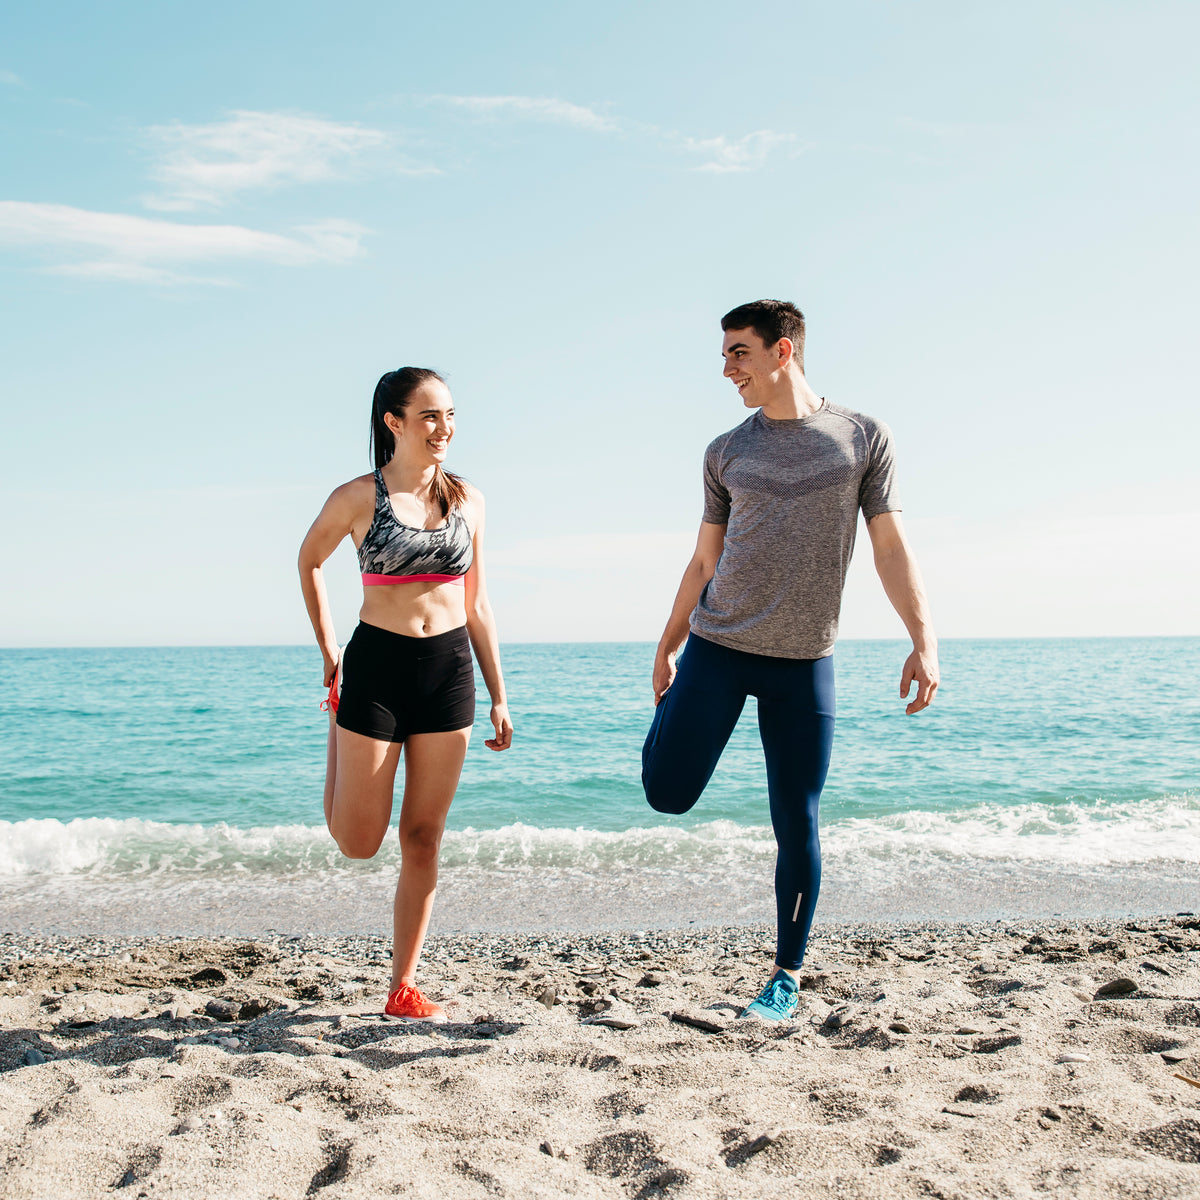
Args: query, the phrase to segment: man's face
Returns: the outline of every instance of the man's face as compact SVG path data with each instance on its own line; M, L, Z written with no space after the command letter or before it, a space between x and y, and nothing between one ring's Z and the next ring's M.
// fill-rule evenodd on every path
M781 355L781 343L768 347L753 329L726 330L723 341L724 375L732 381L738 390L746 407L760 407L771 395L773 385L783 373L786 355Z

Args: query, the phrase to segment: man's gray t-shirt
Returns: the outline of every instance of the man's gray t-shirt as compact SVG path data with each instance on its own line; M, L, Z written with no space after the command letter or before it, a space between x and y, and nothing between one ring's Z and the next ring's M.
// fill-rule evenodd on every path
M737 650L783 658L813 659L831 655L836 637L842 592L854 545L859 509L867 519L900 508L895 489L895 463L890 429L874 419L827 402L813 414L799 419L775 420L758 412L708 445L704 461L704 522L727 525L723 549L713 577L703 590L689 624L699 637Z

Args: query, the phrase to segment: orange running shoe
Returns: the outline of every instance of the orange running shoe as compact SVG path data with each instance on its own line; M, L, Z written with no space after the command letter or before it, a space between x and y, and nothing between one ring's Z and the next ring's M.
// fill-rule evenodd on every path
M447 1019L445 1012L440 1006L428 1000L413 984L402 984L390 993L384 1011L385 1018L407 1022L426 1021L436 1023L445 1023Z
M338 658L326 699L321 702L321 710L328 712L332 715L336 715L339 705L342 684L341 669L342 658L344 653L344 646L338 649Z

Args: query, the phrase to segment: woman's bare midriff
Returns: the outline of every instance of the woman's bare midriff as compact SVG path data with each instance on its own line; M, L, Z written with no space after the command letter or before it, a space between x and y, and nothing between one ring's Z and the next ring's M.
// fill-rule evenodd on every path
M439 635L464 625L466 620L464 587L456 584L411 582L393 585L375 585L364 588L364 599L359 616L363 622L407 637L426 637Z

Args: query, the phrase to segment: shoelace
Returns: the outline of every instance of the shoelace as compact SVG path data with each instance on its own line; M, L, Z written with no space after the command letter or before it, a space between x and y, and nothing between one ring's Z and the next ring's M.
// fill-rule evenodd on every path
M785 1007L781 998L781 993L787 990L781 980L772 980L759 998L757 1003L776 1008Z
M410 1002L416 1005L425 1003L425 997L413 984L402 984L390 994L389 1000L393 1000L398 1003L402 1001Z

